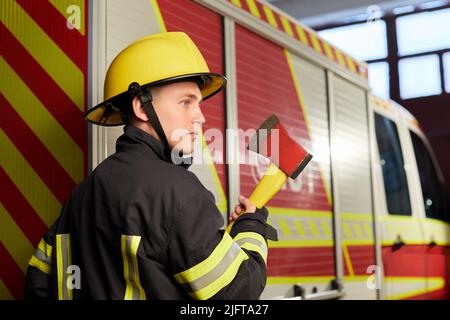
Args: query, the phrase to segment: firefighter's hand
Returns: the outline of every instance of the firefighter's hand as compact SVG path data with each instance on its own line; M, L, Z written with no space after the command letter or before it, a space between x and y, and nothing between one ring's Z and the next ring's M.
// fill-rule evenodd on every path
M246 213L253 213L257 210L255 205L251 203L249 199L241 195L238 197L239 203L234 210L230 216L230 222L232 221L234 222L241 214Z

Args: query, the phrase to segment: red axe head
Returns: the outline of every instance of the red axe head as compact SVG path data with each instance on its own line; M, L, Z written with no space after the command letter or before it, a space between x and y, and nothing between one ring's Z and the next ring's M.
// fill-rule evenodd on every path
M293 140L288 134L285 128L281 123L276 115L272 114L259 128L255 136L253 136L249 144L248 149L264 156L270 159L274 163L288 176L294 179L299 175L312 158L312 155L308 152L300 145Z

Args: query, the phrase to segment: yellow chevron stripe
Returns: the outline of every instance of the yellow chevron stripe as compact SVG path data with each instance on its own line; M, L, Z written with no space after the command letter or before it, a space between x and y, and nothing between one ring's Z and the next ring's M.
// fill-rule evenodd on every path
M312 32L311 31L310 36L311 40L314 48L317 52L322 53L322 50L318 39L316 35Z
M305 44L308 45L308 40L304 31L303 28L298 25L296 25L296 29L299 36L300 41Z
M352 233L350 228L348 224L349 223L343 223L342 226L342 230L343 228L344 235L346 238L350 238L352 237Z
M273 11L268 7L264 5L263 4L263 9L265 13L268 20L269 24L276 28L278 28L278 25L273 13Z
M80 29L76 29L80 34L84 36L85 34L84 24L85 12L84 0L48 0L60 13L66 19L73 14L70 10L69 14L67 11L70 6L75 5L79 7L80 9Z
M28 262L34 251L34 249L32 245L20 229L1 203L0 204L0 240L5 246L21 270L25 273L28 263Z
M14 299L13 295L10 292L6 286L3 282L1 278L0 281L0 300L14 300Z
M310 230L313 237L317 237L320 236L320 233L317 227L316 222L315 220L307 220L307 224Z
M324 46L325 52L328 58L334 61L334 56L332 50L330 46L326 41L322 41Z
M340 65L346 67L346 65L342 52L338 49L336 48L335 50L337 58L338 61Z
M288 19L285 17L280 15L280 18L284 29L286 33L292 37L294 36L294 34Z
M326 236L330 236L332 235L330 227L327 221L320 221L321 226L324 231L324 235Z
M363 224L363 228L365 232L368 236L370 238L374 237L373 236L373 231L372 226L367 224Z
M356 237L357 237L361 238L362 236L362 231L360 226L358 225L360 224L353 223L353 229L355 233Z
M231 0L231 2L235 5L240 8L242 7L240 0Z
M2 129L0 129L0 144L2 147L2 155L0 158L0 164L19 190L29 203L39 215L48 227L54 222L60 211L61 205L36 173L30 166L6 135Z
M352 60L348 55L345 55L345 59L346 59L350 67L350 70L354 72L356 72L356 68L355 64Z
M247 4L249 8L251 13L256 17L261 18L261 15L255 3L255 0L247 0Z
M306 234L303 224L301 220L298 220L294 222L294 224L297 230L298 235L301 236L305 236Z
M292 235L292 233L289 227L289 225L286 220L282 219L279 219L278 222L280 228L283 234L288 237Z
M83 152L54 117L50 113L14 71L6 62L3 58L0 58L0 81L2 84L4 92L6 98L31 129L77 184L83 179L84 169Z
M15 37L47 72L59 86L70 98L78 107L80 111L84 111L84 77L82 72L58 46L54 42L15 1L3 1L0 13L1 20Z

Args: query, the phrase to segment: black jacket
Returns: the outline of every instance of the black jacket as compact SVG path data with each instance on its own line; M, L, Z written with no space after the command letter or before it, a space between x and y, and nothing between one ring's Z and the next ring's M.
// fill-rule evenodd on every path
M134 127L129 127L117 141L116 153L106 159L81 183L76 187L65 204L58 219L42 239L30 261L27 272L25 291L25 297L33 299L247 299L258 299L266 283L267 238L276 238L276 232L266 224L267 212L264 208L253 214L247 214L240 217L229 234L222 229L224 221L215 204L214 197L201 183L194 174L182 167L174 165L164 152L163 145L150 135Z

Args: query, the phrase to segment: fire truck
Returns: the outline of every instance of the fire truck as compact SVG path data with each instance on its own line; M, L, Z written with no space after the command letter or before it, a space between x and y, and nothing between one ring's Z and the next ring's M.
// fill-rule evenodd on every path
M278 230L279 242L269 242L266 288L261 299L448 299L450 295L449 279L450 209L442 175L429 144L416 119L401 105L372 96L369 86L367 66L321 38L318 34L268 3L258 0L38 0L7 0L1 2L0 45L1 121L0 186L0 299L22 299L27 263L41 237L58 216L62 205L73 188L106 157L115 152L115 142L123 128L88 126L83 117L85 111L102 100L105 73L113 58L130 43L141 36L168 31L184 31L195 41L207 61L211 71L226 75L228 82L226 91L205 102L203 109L206 120L203 130L216 129L223 133L229 129L255 129L274 112L293 138L315 156L296 180L289 180L267 204L270 223ZM239 194L250 195L268 165L262 161L252 165L240 161L243 139L227 139L221 152L211 153L211 141L204 135L202 146L204 153L213 160L190 168L213 194L225 220L236 204Z

